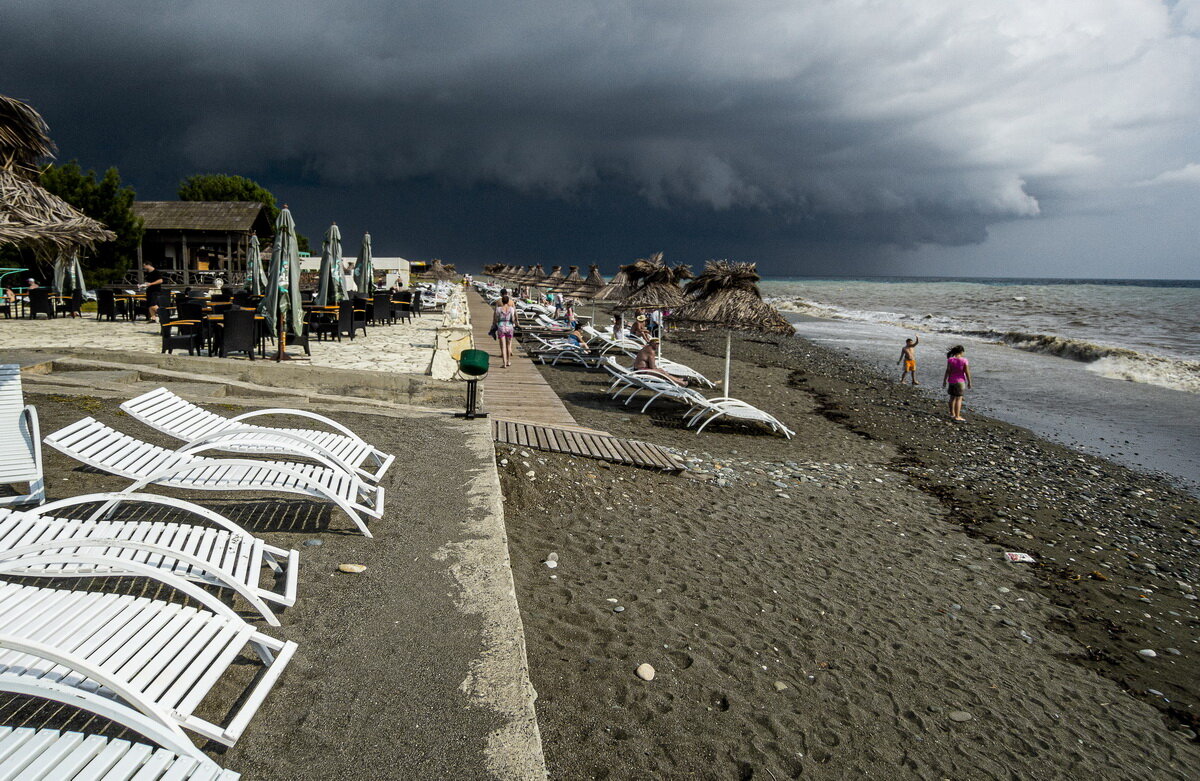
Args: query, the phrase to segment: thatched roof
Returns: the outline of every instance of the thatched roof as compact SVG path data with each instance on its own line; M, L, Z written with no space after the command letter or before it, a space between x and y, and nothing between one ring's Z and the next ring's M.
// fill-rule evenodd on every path
M37 183L39 161L53 154L55 148L49 138L47 126L38 113L27 104L0 94L0 244L15 244L32 248L38 255L47 256L117 238L99 222L88 217Z
M435 279L440 281L453 279L455 274L444 265L440 259L434 259L428 273Z
M760 279L754 263L734 263L722 260L709 262L701 275L687 286L686 292L692 300L672 313L672 321L737 329L786 334L793 334L795 329L774 307L762 300L757 284Z
M663 253L658 252L645 259L640 259L631 264L621 267L635 288L617 304L617 310L640 309L673 309L685 303L683 293L676 283L677 274L681 268L690 273L686 266L670 268L663 261Z
M574 295L583 282L583 278L579 275L579 266L569 266L569 273L553 288L558 292L570 295Z
M273 228L265 207L261 202L215 201L135 201L132 206L133 213L142 218L147 231L161 230L174 231L255 232L263 236L273 235Z
M575 289L575 295L585 298L593 298L599 291L605 287L605 283L603 278L599 271L599 266L593 263L589 268L589 276Z
M561 266L557 265L552 267L551 273L541 280L540 285L547 287L553 290L556 285L561 282L564 277L561 270Z
M56 149L49 137L48 127L38 112L26 103L0 94L0 168L26 174L30 178L36 177L39 161L54 156Z
M629 283L627 273L623 270L619 270L615 276L591 298L595 301L615 301L623 299L633 292L633 286Z

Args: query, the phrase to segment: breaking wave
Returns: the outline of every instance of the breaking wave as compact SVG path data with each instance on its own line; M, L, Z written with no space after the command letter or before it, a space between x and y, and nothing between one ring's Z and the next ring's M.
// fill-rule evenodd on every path
M799 298L784 298L770 301L781 311L828 319L837 319L894 325L931 332L962 335L1004 344L1017 349L1054 356L1087 364L1088 370L1109 378L1149 384L1187 392L1200 393L1200 362L1165 357L1127 348L1098 344L1085 340L1048 334L1011 331L982 330L952 318L930 315L915 315L878 311L853 310Z

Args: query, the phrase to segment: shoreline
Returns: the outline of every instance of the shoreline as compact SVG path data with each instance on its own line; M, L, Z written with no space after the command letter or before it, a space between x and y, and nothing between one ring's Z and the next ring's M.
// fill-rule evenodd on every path
M1016 426L975 415L962 427L941 420L942 405L878 375L867 365L801 339L735 337L733 393L778 415L799 433L791 442L717 424L699 435L678 427L678 411L657 404L646 414L603 398L603 376L570 367L541 369L581 424L678 448L694 469L690 480L505 447L498 448L514 567L551 777L773 777L878 774L900 766L911 774L1139 775L1149 765L1160 777L1185 777L1200 755L1196 742L1200 648L1196 642L1200 502L1160 480L1044 440ZM667 354L717 378L724 353L723 335L676 333L668 337ZM660 677L647 684L631 674L642 660L655 665ZM1003 551L1029 552L1036 565L1004 564ZM554 571L541 563L552 550L561 556Z

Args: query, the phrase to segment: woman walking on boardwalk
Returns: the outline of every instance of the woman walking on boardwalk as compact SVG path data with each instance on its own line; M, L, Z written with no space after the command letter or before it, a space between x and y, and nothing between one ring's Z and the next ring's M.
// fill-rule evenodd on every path
M965 349L961 344L951 348L947 354L947 364L943 380L943 387L946 387L949 395L949 409L952 420L959 422L965 421L961 413L965 389L972 388L972 380L968 360L963 356Z
M493 324L496 329L496 335L501 346L502 368L510 367L512 350L512 341L515 335L515 306L511 302L508 295L504 293L494 310Z

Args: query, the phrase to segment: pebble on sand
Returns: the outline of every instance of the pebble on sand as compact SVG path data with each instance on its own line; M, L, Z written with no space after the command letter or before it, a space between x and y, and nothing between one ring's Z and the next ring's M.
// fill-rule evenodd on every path
M338 570L344 573L353 574L358 574L366 571L367 567L364 565L358 564L346 563L338 565Z
M302 543L306 546L311 547L319 546L323 545L323 541L319 539L310 539Z
M1138 651L1138 654L1144 657L1151 658L1157 657L1157 653L1151 649L1142 649Z
M957 722L964 722L972 720L973 716L968 712L955 710L957 711L951 711L948 715L951 720Z
M774 683L774 687L777 691L781 692L786 690L789 688L787 684L781 681L776 680Z
M650 681L654 679L655 675L655 671L654 667L647 663L643 663L637 667L636 672L638 677L645 681Z

